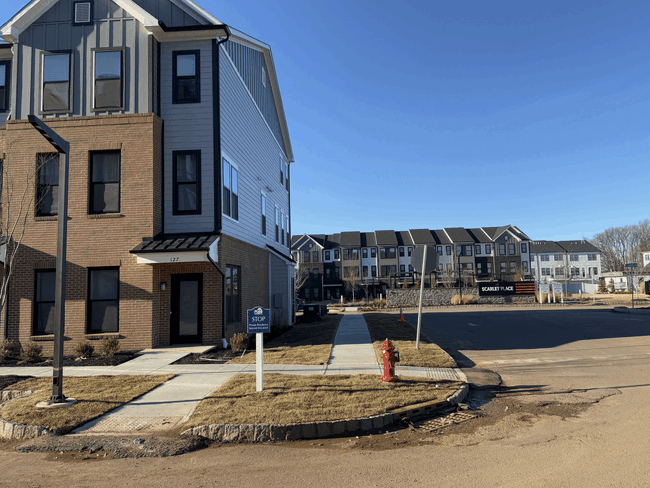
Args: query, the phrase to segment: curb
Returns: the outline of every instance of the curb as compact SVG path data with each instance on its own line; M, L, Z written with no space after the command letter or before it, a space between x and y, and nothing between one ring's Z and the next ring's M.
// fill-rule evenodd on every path
M617 313L623 313L642 314L650 314L650 309L631 309L627 307L614 307L613 311Z
M0 438L9 439L25 439L38 437L46 435L55 435L54 433L42 427L11 422L0 418ZM28 397L32 395L35 391L23 391L9 390L7 391L2 391L0 407L1 408L9 401Z
M425 414L430 415L456 406L464 401L469 391L469 384L463 384L459 389L445 401L402 408L389 413L355 419L289 424L214 424L194 427L180 433L186 436L200 436L214 441L228 443L252 443L290 441L296 440L322 438L339 435L366 432L387 427L402 419Z

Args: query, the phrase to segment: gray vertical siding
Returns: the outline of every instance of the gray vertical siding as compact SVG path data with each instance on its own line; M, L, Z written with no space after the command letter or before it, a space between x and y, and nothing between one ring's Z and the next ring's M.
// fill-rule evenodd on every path
M289 255L289 243L285 242L285 246L275 242L275 206L288 215L289 199L288 192L279 179L279 160L283 152L260 113L225 50L221 47L220 57L221 134L222 156L227 157L239 169L239 222L224 216L222 223L223 233L263 248L268 244ZM261 212L260 203L262 190L266 193L267 236L261 235Z
M210 231L214 230L214 214L215 210L214 189L213 101L212 90L212 40L165 43L161 44L161 90L163 95L161 99L161 115L165 121L164 132L164 228L166 233ZM172 152L181 150L201 150L201 214L173 216L173 197ZM180 104L172 104L172 51L198 50L201 52L200 59L200 103Z
M281 325L288 325L290 315L289 310L289 275L288 277L289 269L285 261L271 253L271 264L270 268L271 276L270 290L271 296L272 322L276 321L280 321ZM277 307L275 301L274 295L281 295L281 306Z
M46 50L72 50L73 75L72 79L73 107L72 115L95 115L113 113L146 113L150 111L152 92L149 81L149 64L148 33L141 25L110 0L93 0L93 25L76 26L72 25L72 0L61 0L21 34L18 46L18 74L16 88L16 119L25 119L29 113L39 114L41 100L41 51ZM125 47L125 111L93 112L93 93L92 50L96 47ZM53 117L69 116L65 115L47 115Z
M276 138L286 151L286 147L282 135L274 97L268 75L269 71L262 52L250 48L233 41L229 41L224 44L227 51L247 87L273 133ZM262 82L262 68L264 68L266 75L266 87Z
M134 0L135 3L142 8L169 27L173 27L199 25L200 23L168 0Z

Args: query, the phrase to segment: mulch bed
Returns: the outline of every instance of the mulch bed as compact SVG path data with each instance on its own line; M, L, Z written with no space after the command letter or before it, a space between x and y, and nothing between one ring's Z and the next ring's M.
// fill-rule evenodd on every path
M231 348L225 349L214 349L206 353L200 354L190 354L176 361L172 364L222 364L242 355L242 352L234 353ZM291 329L291 327L284 327L282 328L272 328L271 333L264 335L264 342L265 346L273 340ZM250 352L255 350L255 334L250 334L248 347L245 352Z
M115 366L131 360L138 356L135 352L131 351L117 352L114 356L109 358L95 355L89 358L77 358L73 356L65 356L63 360L63 366ZM48 367L53 365L53 358L48 358L41 362L26 362L20 359L10 359L0 360L0 367Z

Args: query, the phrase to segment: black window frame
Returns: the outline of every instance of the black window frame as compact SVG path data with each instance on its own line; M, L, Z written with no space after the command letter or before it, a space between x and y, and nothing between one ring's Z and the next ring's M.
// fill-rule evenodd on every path
M172 152L172 168L173 202L172 215L200 215L202 206L201 189L201 150L179 150ZM178 162L176 158L180 156L194 156L196 157L194 161L196 166L195 171L196 177L196 181L192 182L178 182L177 167ZM179 187L183 185L196 185L197 205L195 210L179 210Z
M452 246L448 246L450 245L446 246L444 247L446 247L445 252L446 250L446 255L452 255Z
M201 99L200 80L201 67L200 69L200 50L182 50L180 51L172 51L172 104L179 104L200 103ZM195 55L195 74L192 76L182 76L180 78L177 74L177 57L186 55ZM179 99L178 88L178 80L193 79L195 80L196 96L192 98L183 99Z
M57 183L44 184L40 182L41 178L41 171L44 164L51 162L53 163L58 173L60 162L60 153L38 153L36 162L37 168L36 175L35 216L40 217L58 216L58 206L56 212L51 212L47 213L42 211L42 203L47 193L47 189L59 186L59 181L60 175L57 174ZM40 161L43 157L48 157L46 161ZM52 207L54 207L54 196L52 196ZM54 192L48 192L53 195ZM58 205L58 197L56 204Z
M366 265L364 266L362 266L362 276L365 278L369 277L368 276L368 266Z
M92 57L93 65L92 69L93 85L93 106L92 111L95 112L118 111L125 110L126 90L125 76L126 50L124 46L120 47L92 48ZM101 107L97 107L97 89L96 66L96 54L105 52L120 52L120 104L111 106ZM80 4L84 2L76 2Z
M86 320L85 329L87 334L119 333L120 329L120 275L120 267L111 266L113 267L95 267L87 268L87 284L86 307ZM92 323L92 315L93 309L92 305L96 302L115 302L117 308L116 325L116 330L97 330L91 329ZM116 290L116 298L104 299L92 298L92 273L96 271L117 271Z
M405 248L403 247L399 247L399 256L401 257L405 257Z
M325 253L325 259L326 261L330 261L331 259L331 252L328 250L326 250Z
M481 245L479 244L478 243L475 247L474 252L475 256L477 255L481 255Z
M372 258L376 258L377 256L377 250L374 246L372 249L371 247L370 257Z
M266 237L267 228L266 207L266 196L263 194L261 194L261 234Z
M5 113L9 111L10 99L10 91L11 69L11 60L0 60L0 66L5 66L4 92L4 96L0 95L0 113Z
M72 50L53 50L51 51L42 51L41 54L40 101L39 108L39 114L43 115L56 114L67 114L72 113L73 109L73 88L72 90L74 56ZM68 65L67 94L68 104L66 109L44 109L44 98L46 82L44 80L45 62L45 58L49 56L60 56L63 55L68 55ZM50 81L49 83L61 83L61 81Z
M315 250L317 251L312 251L312 262L317 263L319 262L319 251Z
M103 150L101 151L89 151L88 190L88 214L92 215L111 214L119 214L121 211L121 150ZM118 154L118 178L117 182L113 181L107 182L93 182L93 157L97 154L110 154L108 153ZM113 184L117 183L118 187L117 196L118 209L114 211L98 211L94 210L95 185L104 184Z
M47 327L44 331L38 331L38 312L40 304L51 304L54 309L55 305L55 296L50 300L38 300L39 293L38 286L38 276L42 273L53 273L56 277L56 269L46 268L42 269L34 269L34 292L33 297L32 320L32 335L36 336L45 335L54 335L54 317L52 317L51 332L47 331ZM51 295L55 295L55 291L54 289ZM56 288L56 280L54 285Z
M377 276L377 266L375 265L371 265L371 276L372 278L376 278Z
M334 249L334 259L336 260L340 259L340 252L337 248L335 251Z
M239 169L227 158L222 156L222 166L221 164L223 178L222 183L223 194L222 205L222 214L235 221L239 222L239 207L238 202L239 190ZM233 172L237 173L236 182L237 186L236 191L233 191ZM228 165L229 169L228 175L226 175L226 164ZM226 187L226 182L228 182L229 187ZM276 225L278 224L276 215ZM275 242L279 242L278 237Z
M240 266L226 264L226 275L224 281L224 296L226 312L226 324L241 322L242 318L241 281L241 275L242 267ZM234 292L235 287L232 281L234 277L232 273L233 269L237 270L236 277L236 287L237 293ZM237 310L233 310L233 305L235 296L237 303ZM229 278L231 282L229 286L228 282Z
M506 244L504 243L499 243L499 255L501 256L505 256L506 254Z
M472 245L466 245L465 248L465 253L464 255L468 256L472 256Z
M527 243L521 243L520 246L521 254L524 254L528 252L527 245Z
M443 254L443 247L441 246L437 246L437 251L438 255L442 256Z
M509 243L508 246L508 255L516 255L516 245L513 243Z
M279 243L279 210L276 206L275 209L275 242Z
M490 244L486 244L485 247L485 251L486 255L491 255L492 253L492 245Z

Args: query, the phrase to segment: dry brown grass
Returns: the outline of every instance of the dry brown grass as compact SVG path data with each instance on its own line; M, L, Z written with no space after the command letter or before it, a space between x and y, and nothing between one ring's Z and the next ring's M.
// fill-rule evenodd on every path
M11 401L0 410L1 418L16 423L40 426L59 434L64 434L140 396L172 378L175 375L158 375L154 376L107 376L65 377L64 382L64 393L67 397L74 398L78 401L75 405L64 408L37 408L35 404L47 400L52 394L52 378L34 378L11 385L8 389L24 391L30 390L34 391L39 390L28 398Z
M400 362L396 365L403 366L441 368L456 367L455 362L440 347L421 336L420 349L415 349L416 329L407 322L399 322L399 314L368 313L364 315L377 356L379 363L383 363L381 347L386 338L390 339L393 344L400 354Z
M304 324L296 324L291 329L275 339L264 344L264 363L269 364L326 365L330 356L333 342L340 322L342 318L342 314L328 314L319 322ZM241 364L254 364L256 359L254 351L241 357L231 360L230 363Z
M255 392L255 374L238 374L201 402L187 423L188 427L213 424L294 423L355 418L379 414L405 406L431 401L444 401L458 389L460 383L422 378L400 378L398 382L391 383L381 382L379 375L320 375L304 376L269 373L264 376L264 392Z

